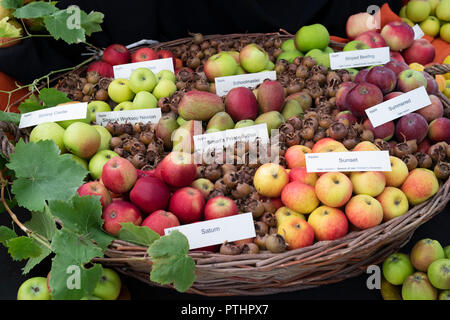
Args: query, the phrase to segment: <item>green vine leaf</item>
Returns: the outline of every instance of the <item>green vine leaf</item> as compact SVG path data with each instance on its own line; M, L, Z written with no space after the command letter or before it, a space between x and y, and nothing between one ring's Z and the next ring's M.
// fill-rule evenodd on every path
M117 237L121 240L148 247L153 244L153 242L159 239L160 235L146 226L137 226L132 223L129 222L121 224L122 228L120 230Z
M85 30L80 26L71 26L67 21L71 21L73 13L70 13L66 10L60 10L49 16L44 16L44 23L47 29L52 36L57 40L61 39L65 41L66 43L71 44L83 42L85 41Z
M0 2L2 7L6 9L16 9L22 7L24 4L24 0L3 0Z
M40 1L35 1L37 2L32 2L22 7L16 9L13 15L16 18L26 19L43 17L44 16L48 16L53 14L59 10L52 4L48 2Z
M17 125L19 124L21 115L17 113L0 111L0 121L3 121L13 123Z
M12 259L16 261L39 257L41 255L42 251L40 247L34 239L26 236L20 236L22 237L17 237L6 241L4 244L8 249L8 253L11 255Z
M82 11L81 12L81 24L82 28L84 28L86 35L90 36L92 33L102 31L102 29L100 25L103 23L104 15L103 13L94 11L87 14L86 12Z
M25 100L20 104L18 108L21 114L22 114L39 110L41 110L43 107L40 103L36 96L32 95L31 97Z
M32 211L43 211L47 201L54 200L68 201L72 198L79 186L83 184L88 171L83 168L72 160L72 156L68 154L61 155L58 146L51 140L46 140L35 143L32 142L26 143L21 140L16 144L15 151L10 157L10 163L6 166L15 172L16 178L13 183L11 191L16 197L18 205L26 208Z
M45 88L40 91L39 95L39 99L43 102L46 108L51 107L57 106L58 104L70 102L71 101L64 92L59 91L53 88Z
M9 240L17 237L17 235L14 230L11 229L5 226L0 226L0 244L3 244Z

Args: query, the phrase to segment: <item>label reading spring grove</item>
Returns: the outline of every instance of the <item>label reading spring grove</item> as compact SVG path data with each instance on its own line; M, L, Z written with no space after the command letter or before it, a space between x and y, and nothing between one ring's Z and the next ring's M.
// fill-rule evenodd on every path
M387 64L390 60L390 51L389 47L383 47L379 48L367 49L361 50L349 51L334 53L330 53L330 65L332 70L336 70L350 68L355 68L369 66Z
M256 237L252 213L244 213L222 218L199 222L165 229L165 235L170 234L173 230L177 230L186 236L188 240L190 249L195 249L224 243L226 241L231 242Z
M145 123L151 123L153 124L158 123L161 117L161 108L146 108L148 109L128 110L121 111L101 112L97 113L96 118L96 122L102 126L106 126L108 122L116 122L116 120L119 124L128 123L135 124L140 122Z
M151 70L155 74L163 70L168 70L174 73L173 58L164 58L166 59L161 59L145 61L126 64L117 65L113 66L114 78L117 79L119 78L128 79L133 71L139 68L147 68Z
M275 80L277 79L276 72L274 71L269 71L265 72L253 73L248 74L238 75L233 76L219 77L215 78L216 94L221 97L226 95L230 90L237 87L241 87L254 88L260 84L266 79Z
M423 86L403 94L367 109L365 111L374 128L377 127L385 123L393 120L427 106L431 104L431 101L425 88Z
M392 171L390 162L389 151L355 151L353 152L339 152L317 153L311 153L305 154L306 166L307 172L342 172L365 171Z
M74 104L63 105L44 109L23 114L19 124L19 128L25 128L37 125L42 123L49 122L56 122L60 121L69 120L85 119L87 114L87 103L78 103Z

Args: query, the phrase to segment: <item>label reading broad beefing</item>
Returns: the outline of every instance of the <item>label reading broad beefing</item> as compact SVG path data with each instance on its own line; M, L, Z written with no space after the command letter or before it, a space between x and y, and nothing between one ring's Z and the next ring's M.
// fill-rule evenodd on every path
M117 79L119 78L128 79L133 71L139 68L146 68L151 70L155 75L159 72L163 70L168 70L174 73L173 58L164 58L166 59L161 59L145 61L126 64L117 65L113 66L114 78Z
M362 50L346 51L335 53L330 53L330 65L332 70L337 70L342 69L363 67L387 64L390 60L390 47L382 47L380 48L366 49Z
M220 77L215 78L216 92L217 96L224 96L232 89L238 87L244 87L252 89L259 85L266 79L275 80L277 79L275 71L268 71L264 72L245 74L232 76Z
M366 171L392 171L389 154L389 151L355 151L351 152L339 152L317 153L311 153L305 154L306 166L307 172L343 172Z

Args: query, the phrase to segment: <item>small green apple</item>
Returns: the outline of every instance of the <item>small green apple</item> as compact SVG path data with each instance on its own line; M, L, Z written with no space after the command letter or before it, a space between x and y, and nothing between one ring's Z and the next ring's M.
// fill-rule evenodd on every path
M389 256L382 264L382 271L385 278L388 282L394 285L401 285L408 276L414 273L414 268L407 254L399 253L394 253Z
M93 296L86 296L88 297L84 297L79 300L103 300L103 299Z
M178 116L176 120L179 126L183 125L186 121L185 119L184 119L180 116Z
M79 157L73 154L71 154L72 158L72 160L73 160L77 163L81 165L85 170L89 171L88 162L86 160Z
M147 91L141 91L136 94L136 95L133 101L133 109L139 109L156 108L158 103L158 101L155 96L151 93ZM168 81L170 80L165 80Z
M305 56L307 56L311 57L316 60L317 64L321 65L327 68L330 68L330 61L329 54L322 51L323 50L315 49L310 50Z
M442 25L440 31L440 38L447 42L448 43L450 43L450 23L446 23Z
M72 124L78 122L82 122L88 124L90 124L92 119L91 112L89 108L87 108L86 117L83 119L66 120L55 122L65 129Z
M255 125L254 121L250 119L246 120L242 120L236 123L235 127L236 129L239 128L249 127Z
M433 16L429 16L427 19L420 23L420 27L425 34L434 37L438 35L440 30L440 20Z
M161 79L157 84L152 93L158 101L161 98L166 97L170 97L177 89L176 85L171 81L166 79Z
M286 40L282 43L281 48L284 52L289 51L297 50L296 45L295 47L294 39L290 39Z
M131 110L135 107L134 106L133 102L129 101L125 101L118 104L118 105L114 107L113 111L118 111Z
M131 73L128 84L130 89L136 94L142 91L146 91L151 92L155 87L158 81L155 75L150 69L146 68L137 68Z
M63 139L65 147L70 152L83 159L87 159L93 156L98 150L100 146L101 141L101 137L97 130L92 126L88 124L81 122L77 122L72 124L65 130Z
M348 71L351 76L356 77L356 76L359 71L358 69L352 68L346 68L348 69L344 69Z
M406 18L401 18L401 20L410 26L412 27L416 26L414 25L416 24L409 19L405 17Z
M402 18L406 18L406 6L402 6L399 12L399 16Z
M265 71L270 71L274 70L274 68L275 66L273 62L269 60L265 68Z
M450 244L448 247L447 245L444 249L445 257L448 259L450 259Z
M277 58L276 60L278 61L281 60L285 60L291 63L293 62L295 58L304 56L303 55L303 53L297 50L294 50L290 51L285 51L280 54Z
M439 295L438 300L441 300L450 301L450 290L445 290L447 291L442 291Z
M363 42L358 40L354 40L349 42L344 46L343 51L353 51L357 50L370 49L371 47Z
M312 24L314 25L304 26L298 30L296 34L294 39L295 45L298 50L302 52L308 52L314 49L324 50L329 44L330 40L330 36L328 31L324 25L320 24Z
M428 268L427 273L430 283L436 288L442 290L450 290L450 259L439 259L430 264Z
M120 103L126 101L131 101L134 97L134 92L130 89L129 84L129 80L121 78L119 78L114 80L109 84L108 89L108 94L111 99L112 100L117 103Z
M103 268L101 279L94 290L93 295L102 299L107 300L116 300L120 294L122 285L121 280L117 272L111 269L107 268Z
M407 3L406 8L406 17L412 21L416 23L424 21L430 14L431 12L431 6L429 2L428 1L418 0L412 0Z
M93 179L100 179L102 173L103 167L105 164L107 162L112 158L120 156L116 152L109 150L103 150L98 152L90 159L89 164L89 170L90 174Z
M172 71L168 70L160 70L156 75L157 80L158 82L162 79L166 79L171 81L175 83L176 83L176 77L174 73Z
M449 22L450 20L450 0L441 0L437 6L436 9L436 17L440 20Z
M236 71L237 69L236 74L236 75L240 75L248 73L241 67L243 66L238 65Z
M266 67L269 61L269 57L266 51L261 47L254 43L252 43L247 45L241 49L239 58L242 66L247 72L254 73L263 71Z
M111 111L111 108L108 103L107 103L103 101L97 101L97 100L89 103L87 107L89 109L91 117L91 122L96 122L96 114L99 112L107 112Z
M67 152L66 148L65 148L63 140L65 129L56 123L52 122L47 122L39 124L33 128L30 134L29 140L35 143L42 140L52 140L59 148L62 154L63 153Z
M48 289L47 282L47 278L43 277L33 277L23 282L19 288L17 295L17 300L52 300Z
M110 148L110 141L112 137L111 133L104 127L100 125L93 125L93 127L97 130L100 135L101 139L100 147L99 147L98 151L107 150L111 149Z
M428 1L430 4L431 9L430 16L435 16L436 12L436 9L440 1L441 0L428 0Z

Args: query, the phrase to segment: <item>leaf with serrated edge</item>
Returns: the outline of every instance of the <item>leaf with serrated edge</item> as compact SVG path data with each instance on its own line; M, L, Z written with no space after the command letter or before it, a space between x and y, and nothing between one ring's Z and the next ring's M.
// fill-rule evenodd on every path
M8 241L9 240L17 237L17 234L11 229L5 226L0 226L0 244L2 244Z
M76 28L76 26L69 28L68 23L73 18L71 13L67 12L67 10L61 10L50 16L46 16L43 18L45 26L51 35L57 40L61 39L67 43L72 44L86 41L85 40L85 30L81 26Z
M63 103L69 102L71 101L64 92L59 91L53 88L45 88L40 91L39 95L39 99L44 103L45 107L53 107Z
M87 12L81 11L81 26L84 28L86 35L90 36L92 33L102 31L101 25L103 22L104 17L103 13L93 11L88 14L85 13Z
M66 201L72 198L80 185L84 184L84 179L88 172L73 161L71 154L65 154L61 155L58 146L51 140L45 140L34 143L32 142L26 143L21 140L16 144L15 151L10 158L10 163L6 166L15 172L16 178L12 186L12 191L15 195L19 205L33 211L43 211L47 201L52 200L57 200Z
M17 18L27 19L32 18L38 18L51 15L58 11L58 8L51 4L47 2L39 1L35 1L37 2L32 2L20 8L16 9L13 15Z
M14 238L6 241L4 246L8 247L8 252L11 256L13 260L17 261L27 259L31 257L35 258L39 256L42 252L41 248L38 246L36 241L32 238L24 236Z
M37 98L33 95L20 104L18 108L21 114L22 114L35 111L40 110L44 108L39 102Z
M125 241L144 246L148 247L155 241L159 239L160 235L146 226L137 226L130 222L126 222L121 224L122 227L119 232L117 236L119 239Z

